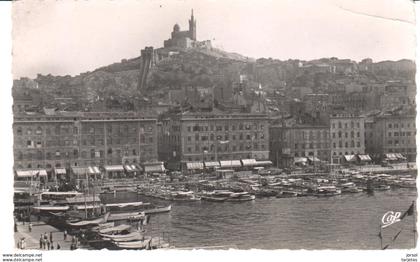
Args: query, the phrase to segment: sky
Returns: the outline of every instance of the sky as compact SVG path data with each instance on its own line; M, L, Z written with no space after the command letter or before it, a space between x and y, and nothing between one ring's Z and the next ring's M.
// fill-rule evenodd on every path
M212 40L213 46L254 58L269 57L285 60L290 59L310 60L325 57L349 58L358 61L370 56L374 61L408 59L415 59L415 21L414 4L409 0L245 0L121 0L48 0L38 1L23 0L13 2L13 78L26 77L36 77L36 74L75 75L128 58L137 57L144 46L163 47L163 41L169 38L174 24L178 23L183 31L188 29L188 21L192 8L197 22L197 40Z

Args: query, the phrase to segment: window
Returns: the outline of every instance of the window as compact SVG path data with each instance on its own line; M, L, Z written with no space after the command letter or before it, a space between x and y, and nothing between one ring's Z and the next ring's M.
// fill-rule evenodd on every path
M17 135L22 135L22 129L23 128L19 127L17 129Z
M28 140L27 143L27 147L30 148L34 147L33 142L34 141Z
M332 138L335 138L335 133L332 133Z

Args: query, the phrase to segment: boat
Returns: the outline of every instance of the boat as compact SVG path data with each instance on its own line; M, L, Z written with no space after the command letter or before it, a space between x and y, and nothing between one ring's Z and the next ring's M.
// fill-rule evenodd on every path
M165 242L162 238L158 237L148 237L143 240L126 242L114 242L114 244L117 248L122 249L135 249L139 250L144 249L153 249L169 247L169 244Z
M100 234L101 237L105 240L120 242L126 242L140 240L144 239L144 235L142 233L135 231L137 232L133 232L126 234Z
M237 193L232 193L226 201L231 202L238 202L251 201L255 199L255 195L252 195L247 192L241 192Z
M358 188L353 182L349 182L347 183L341 184L341 192L344 193L358 193L363 192L363 190L362 188Z
M258 189L256 190L255 191L255 195L259 197L272 197L277 195L278 193L278 191L270 189Z
M379 186L375 186L373 189L373 190L378 191L384 191L389 190L392 188L388 185L377 185Z
M229 191L215 190L216 191L207 192L203 192L200 196L202 200L213 202L223 202L227 200L233 192Z
M173 201L200 201L201 199L201 197L195 195L193 191L186 191L188 192L181 191L177 191L172 193L170 199Z
M321 186L317 188L315 192L315 195L320 197L329 196L333 196L340 195L342 191L334 186Z
M128 232L132 227L131 225L123 224L120 225L112 227L106 228L99 230L99 234L101 235L102 234L121 234L123 232Z
M67 225L73 227L80 227L93 226L97 226L101 224L106 223L110 213L108 212L103 216L98 218L90 219L85 219L75 222L67 222Z
M279 192L276 196L278 198L287 198L296 197L298 196L298 192L294 191L283 191Z
M161 213L170 212L171 210L171 205L164 207L159 207L147 209L143 210L143 211L146 215L151 214Z
M99 230L107 228L110 228L115 226L115 223L113 222L106 222L108 223L103 223L98 225L98 226L93 227L91 230L95 232L99 232Z
M141 220L145 219L145 212L125 212L123 213L111 213L108 219L108 221L112 221L129 220Z
M43 206L36 206L32 207L33 210L39 212L62 212L67 211L71 208L68 206L56 206L47 205Z

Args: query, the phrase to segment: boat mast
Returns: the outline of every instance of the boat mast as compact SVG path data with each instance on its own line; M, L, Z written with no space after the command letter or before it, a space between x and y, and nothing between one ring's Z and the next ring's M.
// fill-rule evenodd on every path
M86 220L88 216L87 213L87 206L86 195L87 191L86 193L86 189L85 187L84 197L85 211L85 216ZM87 171L85 171L86 180L87 182Z

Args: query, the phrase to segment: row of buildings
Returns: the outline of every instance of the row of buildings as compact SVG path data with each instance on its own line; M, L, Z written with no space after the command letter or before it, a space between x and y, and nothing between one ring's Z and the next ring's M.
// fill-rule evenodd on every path
M410 161L414 161L416 156L416 139L415 114L392 113L368 117L351 115L335 115L330 117L327 125L307 125L285 119L278 124L270 124L270 120L266 114L233 112L228 113L215 110L208 112L174 112L165 114L159 118L143 116L137 113L75 113L19 114L15 115L13 127L14 133L14 170L36 170L40 169L48 171L59 168L69 169L75 167L100 166L112 171L121 171L123 165L151 164L164 162L171 169L180 169L194 166L190 163L202 163L195 165L201 168L203 163L230 160L254 159L262 161L271 160L274 165L281 167L291 167L300 159L309 157L330 163L340 164L350 155L368 155L375 160L379 160L384 154L398 153Z
M334 115L330 117L328 123L324 125L311 125L298 123L295 121L283 121L279 124L271 126L269 135L270 139L269 145L270 151L270 158L275 165L284 167L292 165L303 158L312 158L332 164L342 164L356 155L366 156L364 159L377 162L385 159L387 155L397 155L408 161L415 161L416 157L416 137L415 114L407 112L391 112L372 116L344 115Z

